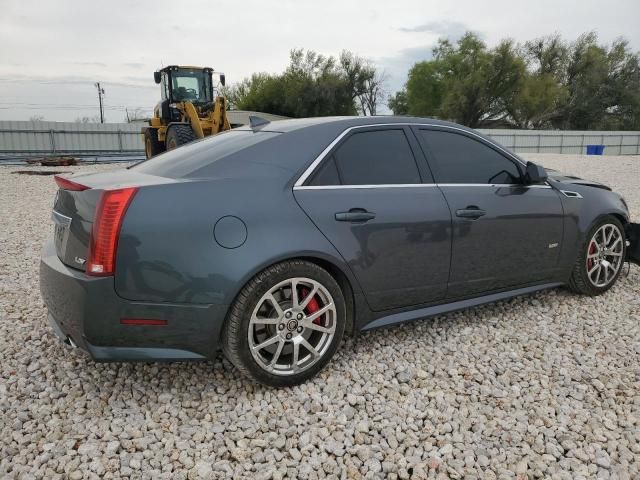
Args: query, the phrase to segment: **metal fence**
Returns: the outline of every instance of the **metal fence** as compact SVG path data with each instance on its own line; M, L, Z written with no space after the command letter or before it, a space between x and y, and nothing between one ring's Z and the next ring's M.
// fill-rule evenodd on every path
M145 124L91 124L50 122L0 121L0 162L15 162L37 157L71 155L77 157L94 157L98 161L106 160L139 158L143 156L143 145L140 129ZM604 155L640 155L640 132L602 131L552 131L506 130L493 129L479 131L491 137L504 146L517 152L525 153L536 152L540 153L585 154L587 145L605 145Z
M140 133L141 124L103 124L52 122L0 121L0 161L7 161L46 156L60 156L71 155L75 157L138 157L143 155L143 145Z
M480 132L489 136L505 147L518 153L548 153L571 154L585 154L587 145L605 145L604 155L640 155L640 132L634 131L561 131L490 129L485 130L481 129Z

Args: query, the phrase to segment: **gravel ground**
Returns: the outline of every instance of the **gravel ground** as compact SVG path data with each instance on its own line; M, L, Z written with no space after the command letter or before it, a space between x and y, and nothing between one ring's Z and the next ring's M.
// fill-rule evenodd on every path
M612 291L599 298L578 297L559 289L371 333L347 340L326 370L307 384L287 390L271 390L246 381L225 361L164 364L95 364L80 352L67 349L49 331L38 289L38 261L41 244L53 232L49 217L55 190L53 178L10 174L19 168L0 167L0 477L5 478L283 478L412 478L519 479L640 478L640 268L633 268ZM636 221L640 221L640 157L529 156L544 165L608 183L626 196ZM114 166L84 166L56 170L103 170Z

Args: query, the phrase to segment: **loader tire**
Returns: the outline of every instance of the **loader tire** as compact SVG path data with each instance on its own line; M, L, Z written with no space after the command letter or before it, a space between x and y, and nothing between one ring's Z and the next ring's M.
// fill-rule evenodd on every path
M164 146L159 142L157 134L157 130L153 128L146 128L144 133L145 149L145 155L147 159L149 159L161 153L165 150Z
M195 134L192 129L189 125L179 124L175 124L177 125L172 125L168 128L166 136L166 151L172 150L180 146L191 142L195 140L196 138Z

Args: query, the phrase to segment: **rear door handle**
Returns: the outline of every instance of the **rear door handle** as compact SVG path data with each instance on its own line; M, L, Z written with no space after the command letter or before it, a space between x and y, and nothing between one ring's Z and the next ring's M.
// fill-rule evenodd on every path
M335 221L354 222L365 222L374 219L376 216L376 214L360 208L353 208L346 212L339 212L335 213Z
M456 217L475 219L479 218L486 215L486 211L479 208L475 206L470 206L464 209L460 209L456 210Z

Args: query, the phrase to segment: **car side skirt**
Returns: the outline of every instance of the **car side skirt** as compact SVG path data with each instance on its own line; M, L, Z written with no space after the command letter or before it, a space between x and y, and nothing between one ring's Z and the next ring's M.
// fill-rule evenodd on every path
M380 328L388 327L407 322L465 309L509 298L532 293L537 291L559 287L564 284L560 282L554 282L520 288L468 299L442 304L432 306L393 314L379 318L365 325L361 331L365 331Z

